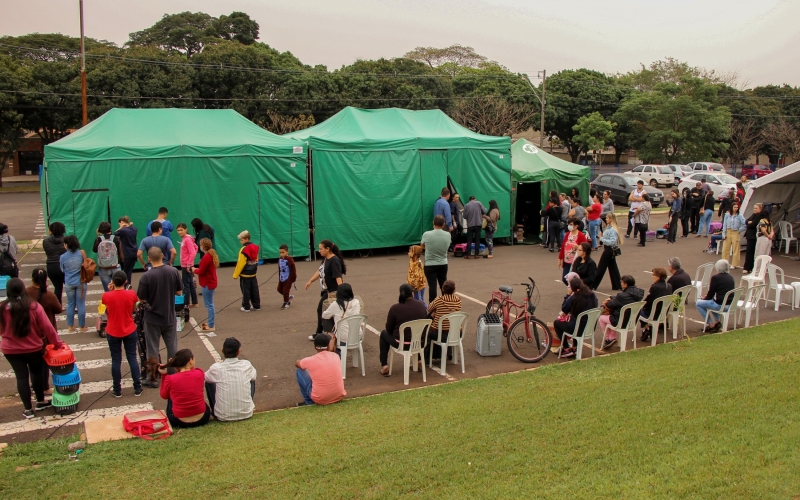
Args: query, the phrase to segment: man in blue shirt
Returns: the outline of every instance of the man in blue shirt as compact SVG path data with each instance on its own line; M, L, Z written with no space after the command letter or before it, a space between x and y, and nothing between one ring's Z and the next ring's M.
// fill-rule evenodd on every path
M441 192L441 197L436 202L434 206L433 216L441 215L445 220L445 226L449 232L453 230L453 223L449 201L450 195L450 190L446 187L444 187Z
M137 260L141 263L143 268L148 269L148 265L143 258L143 254L147 254L151 247L157 247L161 249L163 257L169 261L163 264L172 266L177 253L170 239L163 236L161 222L157 221L151 221L152 235L143 239L139 247L137 254Z
M168 239L170 239L170 235L174 228L171 222L168 219L167 221L168 211L166 207L161 207L158 211L158 217L147 225L146 232L147 236L152 236L154 232L152 229L152 224L155 222L159 222L161 225L162 235ZM164 253L166 259L167 254L168 253Z

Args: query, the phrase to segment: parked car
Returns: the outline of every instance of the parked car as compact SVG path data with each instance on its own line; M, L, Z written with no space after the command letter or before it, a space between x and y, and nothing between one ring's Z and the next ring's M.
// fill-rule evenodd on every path
M687 165L677 164L669 164L664 166L670 168L674 175L677 183L679 183L684 177L693 173L693 169Z
M742 170L742 175L746 176L749 179L756 179L772 173L772 169L768 166L755 164L756 165L745 165Z
M708 184L711 188L714 194L715 199L720 199L726 197L731 189L736 189L736 184L739 180L727 173L696 173L684 178L678 186L679 191L682 193L684 189L690 189L694 188L697 182L701 182L705 179Z
M634 175L624 173L622 174L600 174L590 185L600 191L611 190L611 199L615 202L627 206L629 205L628 198L631 192L636 188L639 177ZM644 188L650 199L652 206L656 207L664 201L664 196L661 190L645 184Z
M660 165L639 165L632 170L624 173L627 174L637 176L645 181L645 183L655 188L661 185L672 187L675 183L675 176L673 172L668 166Z
M709 171L725 173L725 169L724 166L718 163L708 162L694 162L687 165L691 167L694 172L705 172Z

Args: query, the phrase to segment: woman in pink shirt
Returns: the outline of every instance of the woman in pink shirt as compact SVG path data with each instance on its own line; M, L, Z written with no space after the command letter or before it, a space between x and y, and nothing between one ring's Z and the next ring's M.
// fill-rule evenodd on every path
M182 222L177 225L177 232L181 238L180 259L183 288L183 293L186 298L186 305L193 308L199 306L196 289L193 276L194 264L198 249L195 239L188 234L188 228L186 224Z
M160 365L158 369L162 376L160 391L161 397L167 400L166 414L170 423L173 427L191 428L205 425L210 419L211 411L204 399L204 390L205 376L203 370L196 368L192 351L188 349L181 349L164 365ZM174 368L176 372L168 375L168 368Z
M34 412L31 401L31 383L36 397L35 411L40 411L51 406L51 402L44 399L44 361L42 353L45 344L49 343L60 349L63 344L49 320L43 308L27 294L24 283L21 279L13 278L7 282L7 299L0 304L0 350L12 367L17 381L17 390L24 406L23 416L28 419L33 418Z

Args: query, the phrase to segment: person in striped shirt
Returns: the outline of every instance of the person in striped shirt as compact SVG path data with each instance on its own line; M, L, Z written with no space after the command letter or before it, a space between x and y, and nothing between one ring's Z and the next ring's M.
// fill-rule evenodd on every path
M428 307L428 314L432 321L428 334L425 356L427 362L431 362L431 356L435 359L440 359L442 354L440 346L432 344L432 340L436 340L439 335L439 319L448 314L458 312L462 310L462 306L461 299L455 293L456 286L453 280L446 280L442 286L442 295L434 299ZM442 324L442 331L441 342L446 341L449 331L449 321L445 320Z
M235 421L251 418L254 408L253 398L255 389L256 370L249 361L239 359L241 344L236 338L231 337L224 340L223 349L224 360L213 364L205 374L205 386L211 412L218 421Z

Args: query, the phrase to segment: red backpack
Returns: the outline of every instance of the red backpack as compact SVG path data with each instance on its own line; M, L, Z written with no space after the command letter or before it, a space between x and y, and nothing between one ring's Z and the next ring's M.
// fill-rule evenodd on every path
M128 432L144 439L149 440L162 439L170 436L172 432L166 416L162 410L145 410L144 411L130 412L125 414L122 421L124 429ZM157 437L153 437L156 433Z

